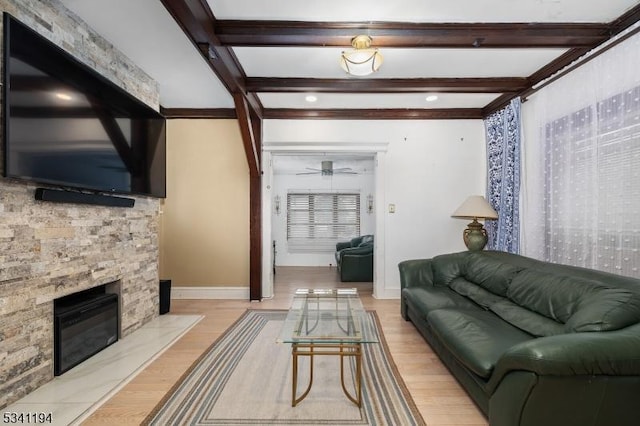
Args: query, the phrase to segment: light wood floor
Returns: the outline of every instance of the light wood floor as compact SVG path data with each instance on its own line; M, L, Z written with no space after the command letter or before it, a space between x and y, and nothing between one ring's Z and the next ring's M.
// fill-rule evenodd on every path
M380 300L372 297L372 285L368 283L342 283L338 281L335 269L326 267L279 267L276 274L275 295L272 299L259 302L231 300L171 300L171 314L200 314L205 318L101 407L83 425L138 425L193 362L247 309L287 309L290 304L292 291L296 288L357 287L365 308L377 310L391 353L405 383L428 426L451 425L488 425L486 420L465 392L442 364L412 324L401 319L398 300Z

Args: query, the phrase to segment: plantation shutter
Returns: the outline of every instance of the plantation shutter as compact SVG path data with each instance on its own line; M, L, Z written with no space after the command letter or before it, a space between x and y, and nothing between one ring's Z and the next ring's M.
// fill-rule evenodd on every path
M287 194L287 239L289 250L293 252L317 252L334 251L337 241L345 241L356 236L360 235L360 193L308 193L292 192Z

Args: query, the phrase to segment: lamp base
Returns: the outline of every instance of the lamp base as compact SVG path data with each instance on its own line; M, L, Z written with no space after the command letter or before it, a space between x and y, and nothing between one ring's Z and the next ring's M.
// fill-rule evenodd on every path
M477 221L477 219L474 219L473 222L469 223L467 228L464 230L463 237L465 244L470 251L479 251L483 250L487 243L488 239L487 233L482 224Z

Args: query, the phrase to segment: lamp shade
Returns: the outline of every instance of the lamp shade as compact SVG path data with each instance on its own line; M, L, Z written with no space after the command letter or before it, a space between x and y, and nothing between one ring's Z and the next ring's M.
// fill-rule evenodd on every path
M470 196L456 209L452 215L455 218L462 218L475 219L479 218L490 219L498 219L498 214L486 200L483 196L475 195L474 196Z

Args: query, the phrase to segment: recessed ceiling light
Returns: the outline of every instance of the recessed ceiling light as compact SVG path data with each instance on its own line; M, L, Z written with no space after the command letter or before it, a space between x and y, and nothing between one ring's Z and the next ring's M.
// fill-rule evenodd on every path
M307 95L305 98L306 101L310 103L313 103L317 101L318 100L317 96L313 95Z
M437 100L438 98L438 96L436 95L429 95L425 98L427 102L432 102Z
M57 98L65 101L69 101L72 100L72 97L68 94L62 92L58 92L54 94Z

